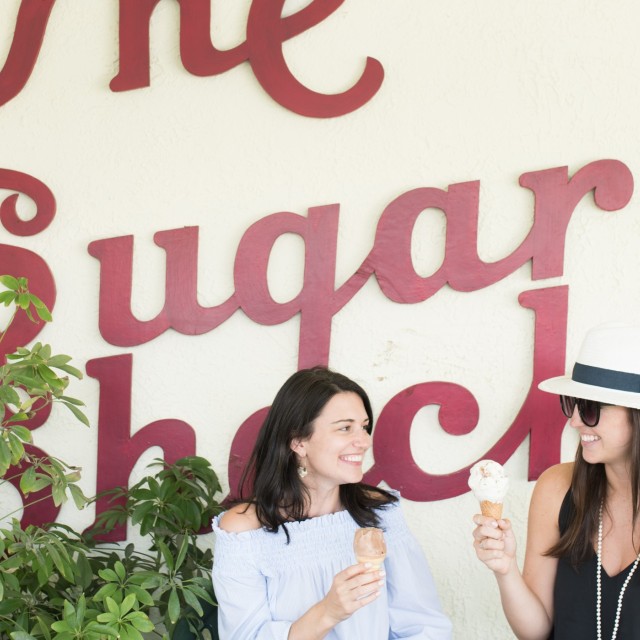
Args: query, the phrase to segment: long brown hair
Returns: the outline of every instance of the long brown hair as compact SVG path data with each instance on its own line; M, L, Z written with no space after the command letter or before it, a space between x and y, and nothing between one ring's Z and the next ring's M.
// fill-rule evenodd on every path
M313 432L313 423L329 400L338 393L353 392L361 398L369 420L368 433L373 429L373 413L368 395L360 385L343 375L327 368L319 366L295 372L284 384L278 392L258 435L253 451L241 477L239 501L255 505L256 515L261 525L271 532L277 532L282 525L288 540L287 521L305 519L308 493L297 472L297 458L290 445L293 439L308 439ZM398 500L396 496L383 489L360 482L340 485L340 501L360 527L377 526L380 520L376 510Z
M599 512L600 505L604 503L606 510L607 480L603 463L591 464L584 461L582 454L582 447L578 444L571 483L571 515L567 529L561 536L558 542L547 551L545 555L556 557L568 557L572 565L576 566L593 556L593 541L598 530ZM640 510L640 409L628 409L632 425L632 431L630 451L630 477L632 496L634 524Z

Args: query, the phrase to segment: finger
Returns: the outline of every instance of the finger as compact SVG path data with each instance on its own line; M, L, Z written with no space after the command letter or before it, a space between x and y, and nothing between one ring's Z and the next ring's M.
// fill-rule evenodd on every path
M385 572L381 570L379 571L371 571L361 575L355 576L348 582L353 590L365 588L374 589L378 589L384 584Z
M380 588L370 589L372 588L362 588L361 592L355 597L355 602L357 606L361 607L366 605L378 598L381 592Z
M473 536L477 539L480 540L487 538L495 539L498 540L504 538L504 532L500 529L494 529L490 527L482 527L478 529L477 535Z
M479 542L479 548L483 550L487 550L496 551L494 550L503 551L504 549L504 542L501 540L497 540L489 538L486 538Z
M496 530L499 526L497 521L495 518L491 518L486 516L482 516L481 514L476 514L473 518L473 522L480 528L485 528L490 527Z
M341 576L348 580L352 578L366 573L372 569L373 565L370 563L359 564L353 565L344 570L337 575Z

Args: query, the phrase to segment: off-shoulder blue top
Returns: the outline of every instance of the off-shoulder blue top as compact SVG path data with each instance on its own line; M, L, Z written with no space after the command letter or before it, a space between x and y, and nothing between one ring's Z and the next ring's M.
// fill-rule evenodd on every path
M213 527L216 535L213 570L212 574L215 593L219 604L218 616L220 640L286 640L292 624L327 594L337 573L356 563L353 550L354 531L358 526L346 510L336 513L287 524L290 540L289 545L281 527L276 534L260 529L237 533L226 532L218 527L222 514L214 520ZM428 563L420 546L408 528L398 503L392 503L378 511L387 546L387 556L384 562L386 574L381 596L340 623L326 636L326 640L387 640L399 638L451 640L451 623L442 611Z

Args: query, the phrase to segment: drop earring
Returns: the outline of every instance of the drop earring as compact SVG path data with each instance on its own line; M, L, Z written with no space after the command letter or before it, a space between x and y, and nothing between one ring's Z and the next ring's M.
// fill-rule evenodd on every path
M298 474L301 479L307 476L308 472L306 467L304 465L300 464L297 468L297 470Z

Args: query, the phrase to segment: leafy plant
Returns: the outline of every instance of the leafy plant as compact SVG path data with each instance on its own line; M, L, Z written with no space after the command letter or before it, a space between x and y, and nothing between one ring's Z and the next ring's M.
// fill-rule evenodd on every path
M153 596L152 615L170 637L205 638L205 630L215 638L215 601L210 578L212 550L198 547L198 534L210 525L211 519L223 509L215 498L220 489L219 480L206 459L191 455L169 464L160 459L155 460L152 466L161 467L156 476L148 475L128 489L120 487L107 493L117 505L98 516L94 530L86 533L86 539L94 540L98 536L129 520L140 528L140 534L149 538L151 545L147 553L135 551L131 544L125 552L124 571L119 577L109 573L102 595L122 592L127 575L141 588L149 590ZM95 550L101 554L108 552L103 548Z
M54 355L49 345L38 342L30 349L19 347L15 353L6 355L7 362L0 367L0 477L4 483L13 479L5 477L10 467L27 462L27 470L20 473L20 488L24 495L39 491L50 486L54 503L58 506L67 499L68 490L79 508L87 502L79 487L75 484L80 478L79 470L55 458L36 458L27 453L24 445L32 442L31 431L22 424L51 403L59 403L68 408L79 421L88 426L88 419L79 407L84 406L81 401L65 394L71 376L81 380L83 373L70 365L71 358L66 355ZM13 312L7 325L0 335L1 344L19 309L23 311L29 319L35 322L34 314L46 322L51 320L51 315L45 304L36 296L29 292L27 279L2 274L0 282L7 290L0 292L0 303L8 307L13 305ZM57 370L68 375L60 375ZM13 514L3 514L5 518Z
M118 488L108 492L115 502L113 507L99 516L93 529L82 534L58 522L43 527L29 526L23 528L15 518L0 531L0 638L19 640L102 640L106 639L141 640L145 637L197 639L217 638L215 623L215 601L209 576L213 552L198 547L198 534L221 509L215 497L221 486L208 461L194 455L170 465L158 460L159 473L147 476L131 488ZM50 346L37 343L31 348L19 347L0 368L0 483L18 482L24 495L49 489L41 499L52 499L57 506L71 497L79 509L89 502L77 485L81 470L53 457L36 458L25 447L31 443L31 432L23 423L54 401L66 406L81 423L89 425L80 401L65 394L70 377L82 378L81 372L70 365L70 356L53 354ZM33 320L52 321L44 302L29 292L27 279L0 275L0 282L7 290L0 293L0 304L15 306L8 324L0 334L0 344L19 310ZM98 536L130 520L150 542L146 551L134 549L134 545L102 545Z

